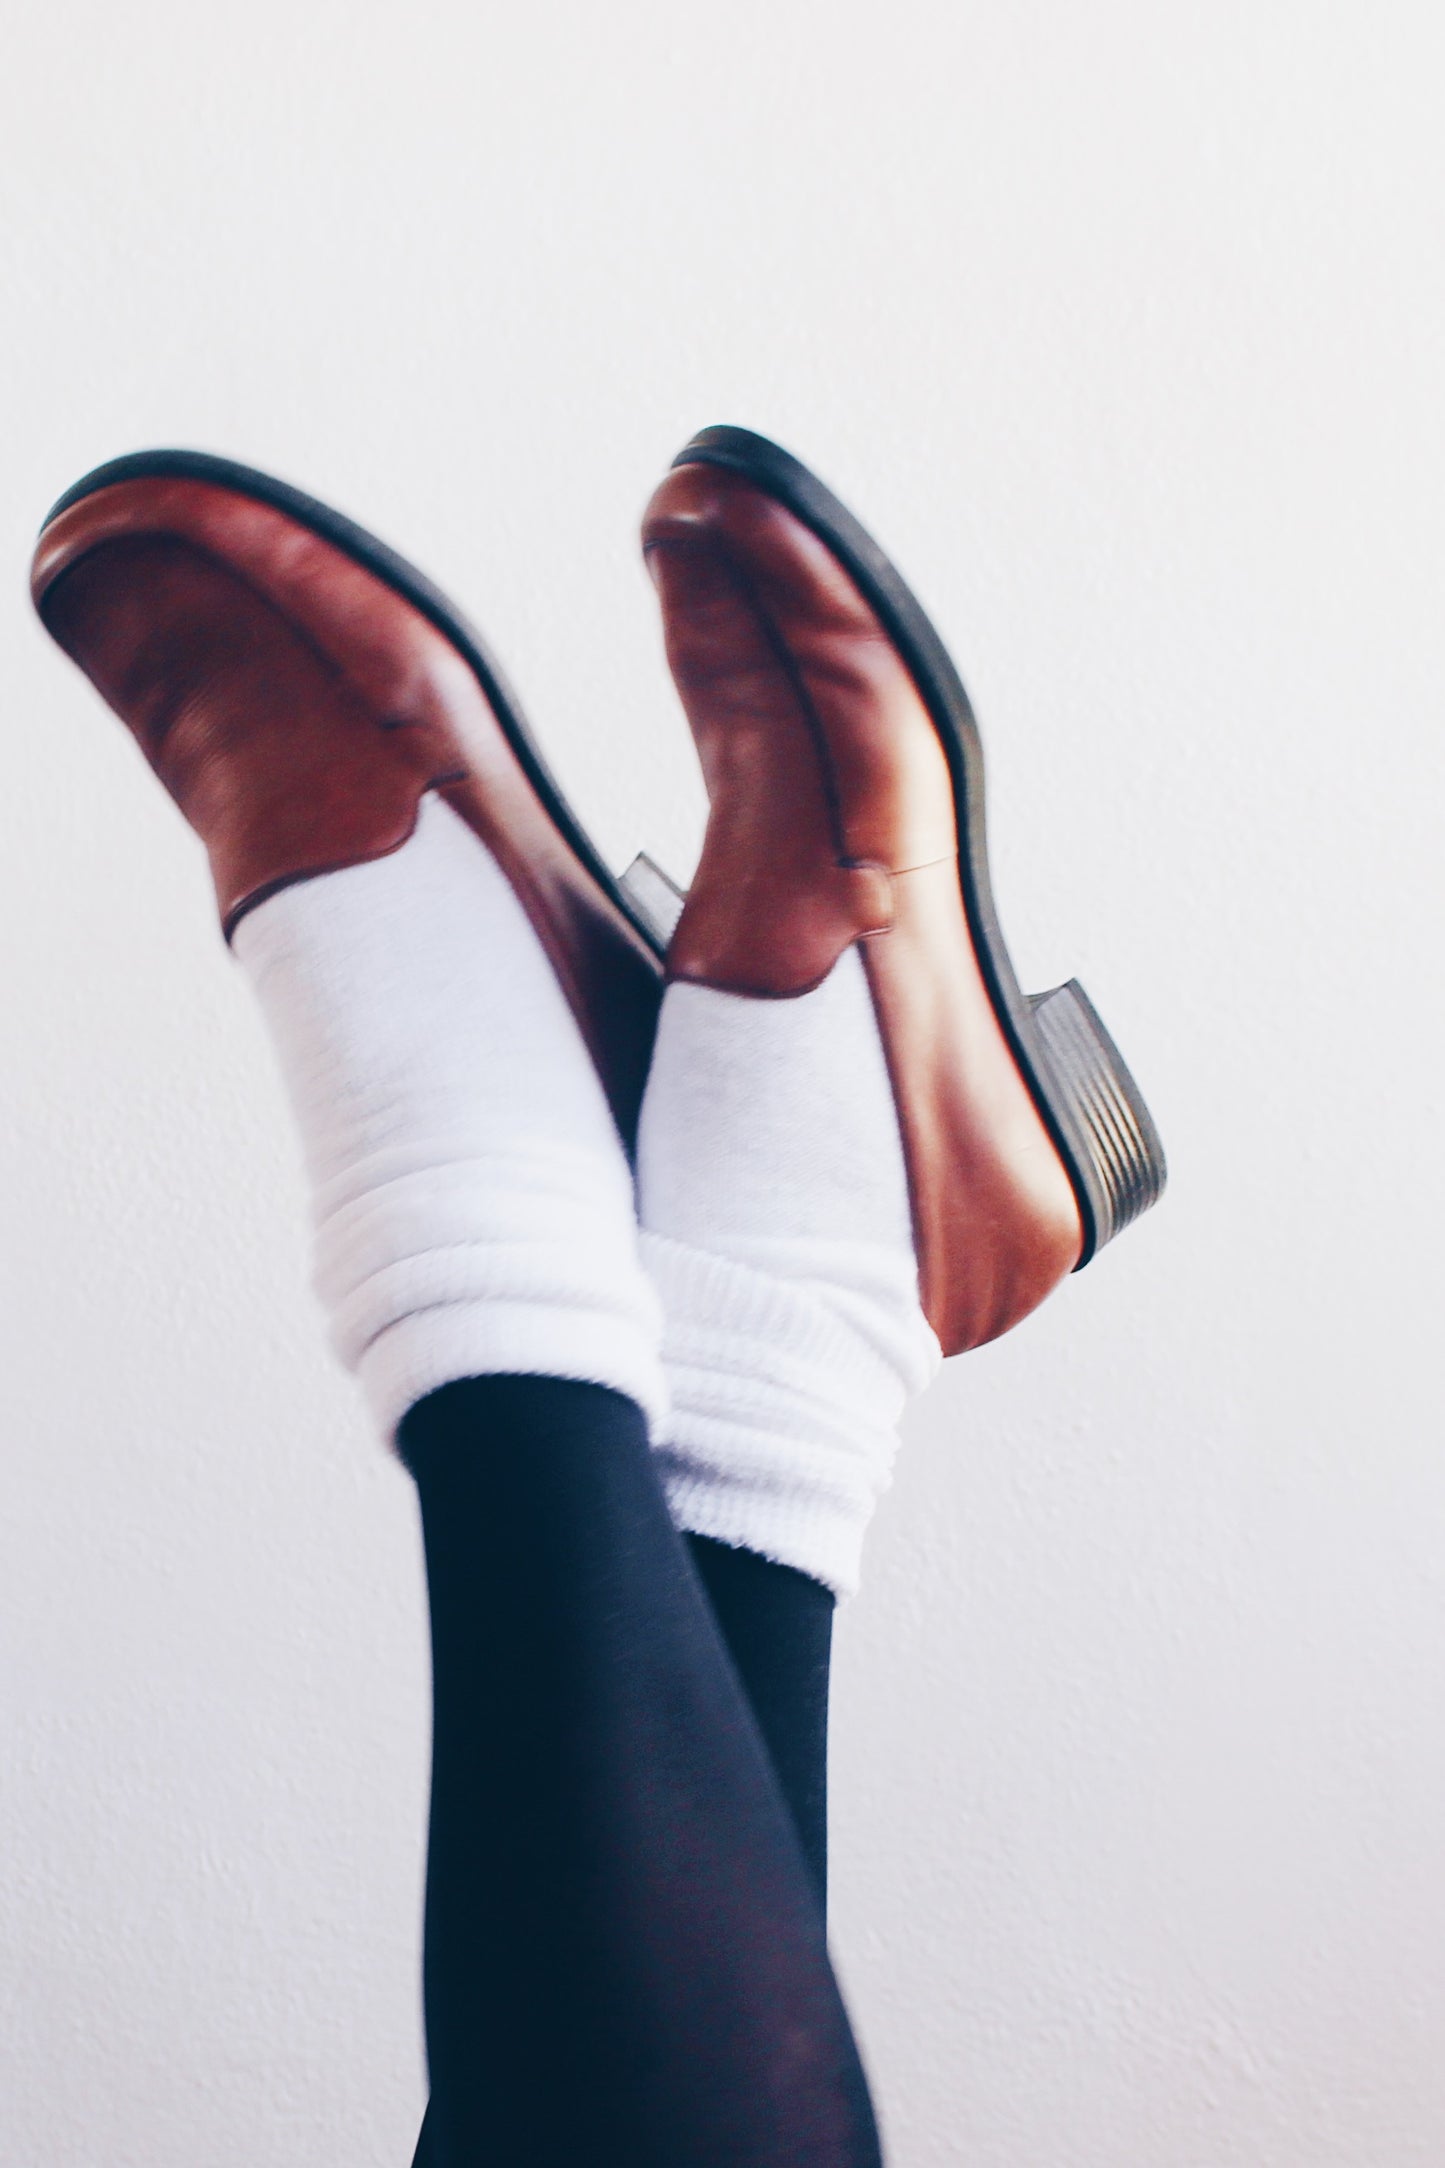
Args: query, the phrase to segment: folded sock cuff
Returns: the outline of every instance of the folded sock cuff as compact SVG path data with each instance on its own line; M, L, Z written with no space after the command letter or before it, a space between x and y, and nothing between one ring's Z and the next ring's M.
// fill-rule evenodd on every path
M408 1312L373 1338L353 1365L382 1438L394 1445L396 1432L407 1411L432 1391L463 1378L502 1375L541 1376L606 1386L628 1397L641 1409L654 1436L665 1426L667 1399L655 1334L642 1319L527 1300L499 1298L445 1303Z
M792 1281L645 1231L641 1239L643 1261L662 1297L665 1322L663 1350L672 1407L658 1442L659 1465L674 1519L687 1531L744 1547L820 1579L842 1597L857 1587L864 1531L892 1472L898 1420L908 1397L927 1383L939 1360L936 1341L912 1303L889 1320L874 1312L872 1332L862 1331L847 1302L828 1281Z
M748 1551L821 1582L841 1600L857 1592L864 1539L878 1492L870 1490L864 1500L838 1493L832 1485L798 1483L794 1469L742 1469L735 1460L736 1433L719 1433L710 1440L705 1426L685 1420L685 1436L658 1449L658 1465L671 1516L678 1529Z
M338 1178L317 1191L315 1283L329 1317L333 1346L344 1365L358 1375L375 1420L387 1440L414 1401L458 1378L502 1374L547 1376L609 1386L637 1402L655 1435L667 1402L660 1353L661 1319L657 1296L639 1262L625 1163L524 1139L506 1154L490 1151L472 1138L425 1134L348 1161Z

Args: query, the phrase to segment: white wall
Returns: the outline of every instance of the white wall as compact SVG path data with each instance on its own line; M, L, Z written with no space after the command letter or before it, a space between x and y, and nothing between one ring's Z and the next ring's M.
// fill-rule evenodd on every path
M490 631L579 807L619 862L646 840L685 871L701 803L635 551L635 516L676 444L703 421L741 420L792 444L857 505L938 612L985 720L1000 898L1026 980L1081 974L1138 1067L1175 1165L1167 1205L1001 1346L953 1366L921 1408L841 1638L836 1705L836 1937L899 2168L1401 2168L1445 2159L1445 1438L1439 1416L1445 265L1441 15L1424 1L1092 0L542 4L11 0L0 94L4 221L3 645L0 1506L0 2159L16 2168L405 2168L421 2095L416 1951L425 1783L425 1645L413 1504L322 1354L306 1284L297 1165L261 1033L211 924L201 855L117 726L29 620L22 569L45 504L90 463L135 445L200 444L266 465L350 510L433 572Z

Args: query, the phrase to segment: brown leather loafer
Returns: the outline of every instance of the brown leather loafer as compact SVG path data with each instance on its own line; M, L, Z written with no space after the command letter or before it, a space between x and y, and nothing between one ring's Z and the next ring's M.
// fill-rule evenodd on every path
M412 835L422 795L435 789L495 854L536 928L583 1032L624 1139L631 1144L651 1050L662 973L657 941L595 852L542 763L505 681L475 633L430 582L358 527L286 485L229 462L192 452L153 452L120 459L84 477L48 514L35 554L31 586L42 621L131 729L150 763L208 847L226 937L246 911L285 885L394 852Z
M808 470L767 440L734 428L712 428L684 448L644 516L643 547L662 602L668 657L698 745L711 805L702 858L668 951L668 976L758 997L790 997L819 984L849 944L859 943L891 1073L909 1173L923 1306L947 1354L1001 1335L1163 1190L1163 1150L1142 1099L1091 1005L1075 982L1029 1001L1020 992L994 917L985 854L981 744L965 692L932 626L876 543Z

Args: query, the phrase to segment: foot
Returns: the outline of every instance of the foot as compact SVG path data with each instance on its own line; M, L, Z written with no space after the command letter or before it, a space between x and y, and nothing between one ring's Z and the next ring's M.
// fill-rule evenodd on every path
M846 1593L857 1583L864 1529L893 1464L898 1419L941 1359L1005 1333L1160 1190L1164 1163L1146 1110L1083 992L1072 984L1030 1004L1018 991L989 901L977 731L947 654L892 567L836 500L786 453L740 430L708 430L686 448L645 515L644 546L661 602L668 657L698 745L711 806L701 862L668 946L666 991L639 1133L638 1176L644 1259L662 1295L672 1412L659 1449L674 1517L689 1531L760 1552Z
M371 539L277 483L191 455L158 455L92 476L48 521L35 558L35 598L45 623L121 716L209 851L224 929L267 1015L313 1184L318 1287L340 1355L359 1376L384 1436L426 1394L455 1379L509 1372L609 1385L655 1417L662 1403L656 1300L639 1265L627 1151L650 1053L658 990L658 965L537 763L495 669L443 599Z
M423 577L348 521L272 479L206 455L155 453L118 461L78 483L48 518L35 553L31 586L42 621L134 733L146 757L208 849L226 938L251 909L293 883L383 857L408 841L427 791L444 799L495 856L541 941L592 1055L623 1137L630 1141L650 1054L659 988L658 954L547 775L501 675L466 623Z
M792 512L750 478L706 464L683 464L664 481L645 516L644 545L662 606L668 656L698 747L711 802L702 859L668 955L669 980L771 1001L794 999L820 986L850 949L861 959L902 1136L922 1305L946 1355L992 1340L1028 1314L1079 1261L1085 1238L1075 1187L1001 1023L965 908L958 841L962 816L939 733L901 654L837 557Z

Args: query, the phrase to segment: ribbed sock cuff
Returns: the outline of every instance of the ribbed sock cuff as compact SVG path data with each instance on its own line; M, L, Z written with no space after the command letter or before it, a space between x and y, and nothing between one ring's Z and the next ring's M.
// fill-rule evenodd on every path
M937 1343L910 1296L889 1313L867 1305L871 1331L826 1281L791 1281L644 1231L641 1256L664 1301L663 1356L673 1408L658 1446L659 1464L674 1519L687 1531L746 1548L819 1579L843 1597L857 1587L864 1531L890 1476L896 1448L896 1423L910 1394L921 1389L938 1365Z

